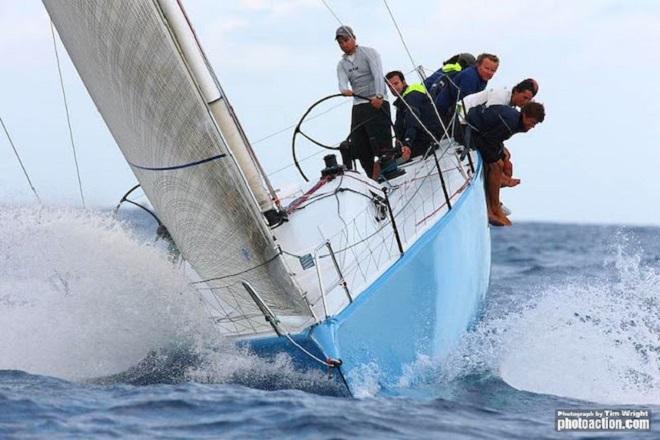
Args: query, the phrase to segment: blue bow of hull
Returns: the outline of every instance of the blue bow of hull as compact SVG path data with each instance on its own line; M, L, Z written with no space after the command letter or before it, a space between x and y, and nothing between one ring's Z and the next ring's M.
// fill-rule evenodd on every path
M357 391L365 369L371 372L373 380L377 380L380 391L395 394L405 367L415 362L420 355L435 358L444 356L454 347L461 335L475 320L485 297L490 277L490 236L487 220L481 167L471 185L464 192L453 208L411 246L399 260L395 263L351 304L341 312L295 336L296 340L320 358L340 359L342 363L338 380L343 380L353 395ZM251 340L247 342L256 353L268 356L281 351L289 352L296 364L303 368L322 367L284 338L271 337Z

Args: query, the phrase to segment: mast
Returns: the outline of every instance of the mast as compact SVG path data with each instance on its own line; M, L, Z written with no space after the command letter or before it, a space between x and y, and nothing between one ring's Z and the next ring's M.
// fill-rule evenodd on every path
M168 21L158 0L109 1L105 0L42 0L83 82L121 151L162 222L166 226L178 248L219 302L222 316L217 321L226 335L249 335L272 331L249 293L240 286L243 281L249 283L273 312L294 332L313 322L313 317L282 258L262 215L264 209L274 206L263 177L246 148L228 146L229 139L244 140L224 96L208 68L187 20L182 21L189 37L184 45L172 31L172 22ZM177 2L168 5L178 8L179 18L186 19ZM218 112L213 111L210 104L219 103ZM191 55L185 58L183 48L187 46Z
M157 0L181 51L182 56L188 65L202 93L232 155L236 160L257 203L270 224L280 219L276 214L280 209L279 202L272 186L259 162L249 141L200 44L182 5L179 0Z

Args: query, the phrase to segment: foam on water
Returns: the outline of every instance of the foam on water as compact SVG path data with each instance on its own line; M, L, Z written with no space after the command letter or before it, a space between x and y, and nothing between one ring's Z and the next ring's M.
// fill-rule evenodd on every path
M375 397L381 389L380 381L382 376L379 366L374 363L367 363L359 366L353 369L348 375L354 389L352 389L354 397L359 398Z
M0 369L15 370L76 380L120 373L138 364L147 354L170 347L184 347L196 361L184 367L183 380L210 383L239 383L260 388L296 388L323 392L335 386L321 371L298 372L285 354L266 361L225 341L209 322L203 303L181 270L172 264L165 252L108 215L79 210L4 207L0 212L0 227L3 232L0 249ZM517 312L491 311L477 328L467 334L447 359L435 360L423 357L405 369L399 385L403 388L442 383L475 374L497 375L516 389L606 403L660 404L660 274L642 263L640 254L624 242L612 252L613 256L605 267L608 273L596 281L573 281L536 288L529 302ZM379 391L377 367L368 365L353 371L358 397L375 396Z
M653 268L642 266L639 253L625 251L625 243L614 252L615 257L605 265L609 274L598 282L588 281L574 282L542 288L520 312L488 317L473 331L467 334L460 346L449 358L442 361L439 374L437 363L433 372L448 380L474 373L487 373L497 375L513 387L523 390L603 403L660 404L660 276ZM418 370L413 377L419 377Z
M132 229L107 214L71 209L48 209L5 207L0 212L0 228L3 232L0 253L0 370L16 370L74 380L112 376L101 382L114 381L136 383L191 381L207 383L238 383L259 388L295 388L326 391L335 386L322 371L296 372L289 356L282 355L268 361L235 346L222 337L212 324L199 292L192 288L183 271L169 261L167 252L152 241L139 238L153 236L152 225L134 225Z
M69 379L79 379L120 372L138 361L148 352L191 335L200 333L204 314L198 298L178 269L171 264L162 250L141 242L119 222L106 215L79 210L4 207L0 212L0 229L4 235L0 245L0 326L0 369L15 369Z

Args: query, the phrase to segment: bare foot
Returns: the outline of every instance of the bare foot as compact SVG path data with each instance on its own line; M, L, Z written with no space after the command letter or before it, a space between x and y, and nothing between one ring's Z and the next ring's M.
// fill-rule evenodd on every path
M501 183L501 187L514 187L521 183L520 179L516 178L510 178L503 176Z
M510 220L505 216L503 215L493 214L489 213L488 218L491 225L500 227L501 226L511 226L512 224Z

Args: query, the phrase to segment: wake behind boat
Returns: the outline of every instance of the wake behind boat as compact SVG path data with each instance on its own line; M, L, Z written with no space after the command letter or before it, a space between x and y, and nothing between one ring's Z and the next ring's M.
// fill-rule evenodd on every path
M452 140L441 141L435 150L402 166L405 173L380 183L336 164L330 154L319 171L320 179L303 187L298 196L287 204L277 198L207 60L180 3L175 0L143 0L118 4L99 0L62 2L43 1L86 87L163 225L196 275L195 285L209 304L209 312L220 332L264 356L287 352L300 367L330 369L354 394L366 370L376 377L383 391L394 391L405 368L422 356L444 356L476 316L487 291L490 268L490 249L481 160L474 152L461 159Z

